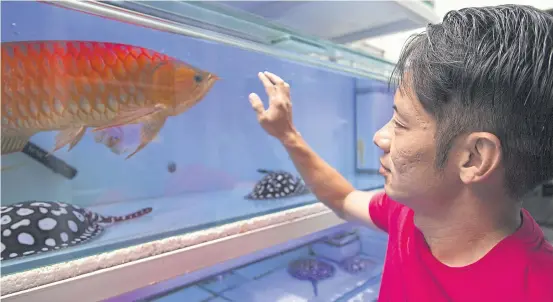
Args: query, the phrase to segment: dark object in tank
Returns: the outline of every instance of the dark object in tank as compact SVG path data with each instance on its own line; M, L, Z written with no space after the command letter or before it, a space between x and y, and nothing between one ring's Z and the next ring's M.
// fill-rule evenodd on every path
M37 145L31 142L27 142L24 147L22 151L25 154L40 163L54 172L60 174L69 179L73 179L77 174L77 170L73 167L69 165L64 161L52 154L48 154L48 152Z
M334 266L326 262L317 259L309 258L303 258L291 262L288 266L288 273L293 277L297 279L311 282L313 287L315 297L318 296L318 291L317 282L331 277L335 275L335 270Z
M343 260L340 264L341 268L347 272L351 274L355 274L367 271L369 268L373 268L375 263L373 261L363 257L356 255L355 256L349 257Z
M168 168L167 166L169 172L172 173L174 173L176 170L176 163L172 161L170 163L169 161Z
M244 197L247 199L259 200L270 199L276 199L297 196L310 193L309 189L308 189L300 178L294 176L288 172L280 170L270 170L258 169L258 173L267 174L259 181L258 181L253 189L249 194Z
M128 220L142 216L151 212L152 208L148 207L124 216L104 216L78 206L61 202L39 201L26 201L10 205L0 207L2 228L1 237L1 260L7 260L29 255L61 249L83 243L101 234L105 228L100 224L109 224Z

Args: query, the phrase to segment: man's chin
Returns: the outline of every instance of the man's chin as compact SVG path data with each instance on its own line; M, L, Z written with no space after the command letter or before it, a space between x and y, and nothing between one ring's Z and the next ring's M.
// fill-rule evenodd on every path
M397 188L393 188L393 186L388 183L386 183L384 187L384 190L386 194L390 199L407 207L413 209L414 203L413 205L412 195L408 194L407 192L398 190Z
M392 187L388 181L386 180L385 184L384 185L384 190L387 195L388 195L391 199L394 194L394 191Z
M406 198L405 194L403 194L394 188L392 184L387 180L384 186L384 190L387 196L393 200L399 202L400 202Z

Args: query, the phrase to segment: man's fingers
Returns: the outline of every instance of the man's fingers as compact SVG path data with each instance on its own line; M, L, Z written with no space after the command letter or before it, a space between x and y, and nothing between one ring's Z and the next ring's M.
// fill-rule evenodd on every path
M283 85L283 92L288 100L290 100L290 88L289 84L285 82Z
M274 84L279 85L283 85L284 83L284 81L278 76L274 74L267 71L264 72L264 73L267 78Z
M267 94L269 98L269 107L276 106L282 108L286 107L290 102L290 87L283 79L276 75L270 72L267 71L258 73L258 76L265 88Z
M270 100L275 94L275 87L269 78L263 73L260 72L259 71L258 76L264 87L266 92Z
M249 100L251 104L252 107L258 116L259 116L263 113L265 109L263 103L258 95L254 93L251 93L249 96Z
M267 71L264 72L264 73L270 81L276 85L277 87L277 92L280 93L289 98L290 95L289 90L290 87L288 83L286 83L283 79L276 75Z

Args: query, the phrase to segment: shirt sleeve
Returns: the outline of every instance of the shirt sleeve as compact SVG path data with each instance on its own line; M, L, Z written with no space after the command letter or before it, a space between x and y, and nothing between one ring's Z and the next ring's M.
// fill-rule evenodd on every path
M368 208L369 215L374 224L383 231L388 233L390 224L397 222L397 220L400 210L401 205L389 198L389 196L384 192L379 192L373 196L369 204L369 210Z

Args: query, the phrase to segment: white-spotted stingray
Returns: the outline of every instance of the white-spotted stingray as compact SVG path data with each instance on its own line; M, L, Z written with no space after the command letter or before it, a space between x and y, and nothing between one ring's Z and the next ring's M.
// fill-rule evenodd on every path
M81 207L62 202L40 201L25 201L25 202L0 207L2 228L1 237L1 260L7 260L69 247L86 242L102 233L104 229L102 224L109 224L124 221L142 216L151 212L152 208L148 207L124 216L104 216Z
M259 200L263 199L277 199L302 195L310 193L309 189L308 189L300 178L295 176L288 172L280 170L272 170L258 169L257 171L265 175L262 179L258 181L252 191L244 197L247 199Z

